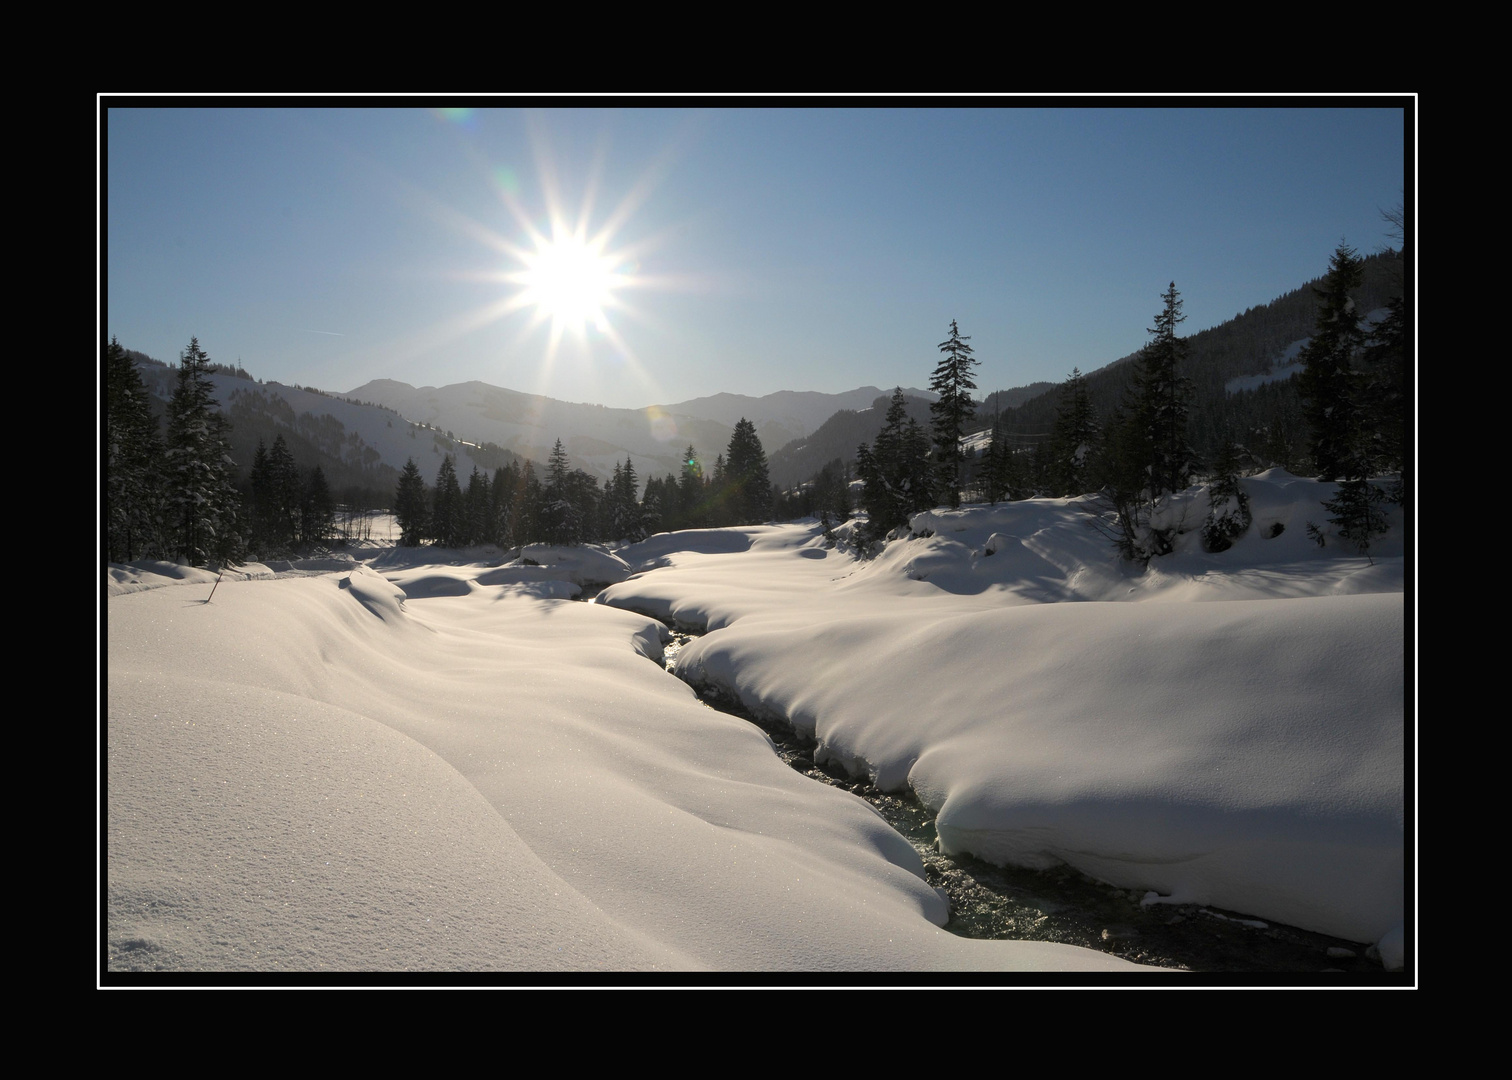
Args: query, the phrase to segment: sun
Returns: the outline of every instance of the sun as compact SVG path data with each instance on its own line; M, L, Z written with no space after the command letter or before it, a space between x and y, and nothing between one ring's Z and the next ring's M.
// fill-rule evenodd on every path
M616 288L623 284L616 257L605 254L602 241L588 240L581 231L573 232L554 225L551 237L536 236L535 250L521 255L524 268L514 279L524 287L519 301L535 307L540 316L552 320L554 336L568 330L581 333L591 326L602 333L609 327L605 309L614 306Z

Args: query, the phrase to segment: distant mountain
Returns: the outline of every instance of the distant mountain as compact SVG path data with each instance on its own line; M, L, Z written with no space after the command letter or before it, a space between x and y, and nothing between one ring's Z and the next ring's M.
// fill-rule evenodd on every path
M857 411L869 408L877 396L891 393L873 386L866 386L851 391L831 394L808 391L781 391L760 397L723 393L664 406L665 411L713 420L731 427L742 418L752 421L769 456L775 450L818 429L824 422L841 410ZM937 397L931 391L910 388L904 393L930 401Z
M373 380L344 395L256 380L238 368L221 365L211 377L218 399L232 421L232 452L244 482L259 438L266 444L282 433L300 467L321 466L337 498L361 499L374 506L391 497L398 471L411 456L431 483L444 453L454 454L463 483L474 465L485 472L527 458L543 466L559 437L575 465L605 480L628 456L642 481L681 472L684 448L692 444L707 469L727 449L734 423L744 417L757 426L774 482L786 488L809 479L834 458L852 461L859 443L874 441L892 392L873 386L836 394L787 390L759 397L726 393L643 409L614 409L527 394L479 382L418 388L392 380ZM1292 380L1297 344L1313 330L1318 280L1190 338L1186 371L1194 390L1190 436L1201 456L1228 430L1240 437L1261 423L1300 425ZM1046 436L1053 426L1060 384L1042 383L992 393L977 409L977 426L986 428L1001 411L1017 441L1029 446ZM1368 257L1357 303L1368 313L1400 293L1402 271L1397 255L1387 253ZM1103 418L1117 405L1130 378L1133 353L1085 374L1092 402ZM159 416L174 387L177 369L132 351ZM927 425L930 391L907 389L910 415Z
M742 418L752 421L770 459L775 449L820 427L839 411L869 408L882 391L872 386L837 394L783 391L759 397L726 393L643 409L616 409L594 404L571 403L476 382L418 388L391 380L374 380L347 392L346 397L392 409L410 421L431 426L469 443L488 442L542 464L559 437L575 465L605 480L629 456L641 480L681 473L684 449L692 444L706 470L727 449L734 425ZM934 398L928 391L911 391L924 399ZM466 464L459 459L459 471L466 473Z
M333 494L340 502L370 506L387 505L397 481L398 470L409 455L420 461L431 442L410 434L410 425L391 411L350 402L310 389L259 382L243 373L230 375L224 367L209 375L219 407L231 422L230 439L231 457L237 466L232 479L241 486L246 484L259 439L268 447L282 434L298 467L307 470L319 465ZM131 350L162 427L164 410L177 382L177 369Z
M559 438L574 465L602 479L611 477L615 465L630 457L641 480L681 471L684 449L691 444L709 469L728 445L733 425L661 408L615 409L599 405L567 402L475 381L439 387L415 387L391 380L375 380L353 389L346 396L394 410L409 421L430 426L466 443L490 443L543 466ZM467 473L466 461L458 460L459 473Z
M858 444L873 442L882 429L892 393L879 393L861 410L844 409L833 414L812 435L792 441L769 455L769 471L772 481L780 487L788 489L812 478L823 466L837 458L849 462L855 460ZM927 392L905 391L908 415L927 427L930 422L930 402L937 397Z
M627 409L568 402L477 382L419 388L390 379L372 380L344 394L257 380L239 369L222 367L210 375L218 402L232 423L231 440L238 481L244 484L259 440L268 446L281 434L300 468L321 467L338 499L374 505L391 497L400 468L412 457L431 483L444 454L453 454L463 484L474 466L486 472L531 458L542 468L559 437L574 464L604 481L629 457L642 481L681 472L685 447L692 445L708 470L729 445L734 423L743 418L753 421L769 457L774 449L858 404L864 410L883 392L872 386L840 394L783 391L760 398L723 393L674 405ZM137 352L133 354L160 418L176 382L177 368Z

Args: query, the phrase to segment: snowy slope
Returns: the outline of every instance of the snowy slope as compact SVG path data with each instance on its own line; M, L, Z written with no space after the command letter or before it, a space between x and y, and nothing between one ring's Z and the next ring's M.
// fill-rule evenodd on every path
M1383 538L1373 563L1332 546L1320 550L1303 532L1334 488L1273 471L1247 481L1257 524L1228 553L1205 555L1188 533L1177 552L1141 574L1114 560L1080 500L1042 500L918 515L912 527L934 535L892 543L871 563L824 546L816 528L745 529L750 549L736 554L716 533L684 534L685 552L668 551L672 537L648 540L643 565L662 567L604 591L599 601L707 626L713 631L682 650L679 673L735 693L748 708L781 716L818 739L821 753L887 788L910 787L935 810L943 846L1029 867L1065 862L1102 879L1176 902L1210 903L1361 941L1397 940L1403 917L1404 598L1400 539ZM1193 528L1205 501L1193 491ZM633 547L620 553L633 566L642 554Z
M482 565L355 570L334 576L223 581L207 606L208 583L119 594L108 602L106 901L108 969L187 971L929 971L934 970L1135 971L1135 966L1095 952L1047 944L967 941L941 931L946 904L924 881L918 855L861 800L793 773L752 725L709 710L658 665L662 629L644 616L536 595L514 582L486 583L499 568Z
M1227 553L1205 555L1190 535L1143 573L1114 560L1079 500L1044 500L918 515L915 540L896 541L866 562L806 524L664 534L621 550L536 548L509 566L475 553L395 552L344 569L251 567L215 587L209 575L158 564L109 572L105 753L106 962L110 971L1137 971L1108 955L1037 943L967 941L939 930L947 911L912 849L861 800L793 773L753 726L708 709L659 665L663 628L640 612L710 628L679 656L679 669L815 735L825 755L889 788L911 786L936 812L943 846L1036 867L1062 862L1161 900L1202 902L1368 942L1399 962L1404 915L1404 593L1399 522L1369 560L1304 536L1332 488L1275 471L1245 481L1257 522ZM593 605L566 601L584 581L615 581Z

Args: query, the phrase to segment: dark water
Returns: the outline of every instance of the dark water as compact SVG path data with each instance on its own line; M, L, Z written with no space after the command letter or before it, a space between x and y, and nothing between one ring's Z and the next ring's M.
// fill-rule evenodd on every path
M1232 912L1193 905L1140 905L1144 892L1115 887L1088 877L1067 866L1041 871L992 865L967 855L940 854L932 815L910 792L886 793L848 775L835 763L815 764L816 743L779 722L757 717L717 690L701 688L698 695L708 706L752 722L769 736L786 764L816 781L843 788L866 800L890 825L912 843L923 861L927 880L949 896L952 915L944 929L969 938L1047 941L1090 948L1138 963L1204 973L1316 976L1354 985L1362 975L1383 981L1392 979L1377 962L1366 957L1367 946ZM675 674L677 654L694 635L676 630L666 648L668 670Z

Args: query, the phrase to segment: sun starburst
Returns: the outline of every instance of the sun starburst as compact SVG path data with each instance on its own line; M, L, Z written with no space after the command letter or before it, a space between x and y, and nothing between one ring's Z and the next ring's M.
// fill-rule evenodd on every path
M570 231L559 223L554 223L550 237L536 236L534 250L521 256L525 268L510 279L524 288L519 301L535 307L542 316L553 320L553 338L567 331L582 333L590 326L602 333L609 329L605 310L615 305L615 290L627 283L618 258L605 254L603 238L588 240L581 230Z

